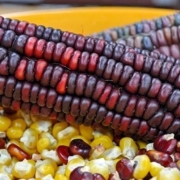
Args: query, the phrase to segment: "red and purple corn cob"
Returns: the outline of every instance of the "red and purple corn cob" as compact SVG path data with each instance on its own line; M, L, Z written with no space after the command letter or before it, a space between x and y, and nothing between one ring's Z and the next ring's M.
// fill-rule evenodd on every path
M27 113L38 114L71 122L83 123L87 125L91 125L98 123L126 133L136 134L149 140L154 139L157 135L165 133L174 133L179 139L180 119L180 93L178 79L180 71L179 61L172 58L167 57L156 59L156 54L152 54L154 58L147 56L148 50L143 53L137 49L135 49L114 43L109 43L105 41L81 36L69 33L63 32L57 42L47 40L33 36L29 36L12 30L6 30L0 29L0 97L0 102L3 107L15 110L21 109ZM33 26L37 28L33 28L37 30L38 26ZM14 20L9 20L10 23Z

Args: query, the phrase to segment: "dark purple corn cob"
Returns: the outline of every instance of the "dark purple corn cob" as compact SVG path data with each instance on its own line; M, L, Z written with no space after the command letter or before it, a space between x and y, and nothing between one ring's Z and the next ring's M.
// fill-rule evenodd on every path
M117 41L117 39L128 36L133 36L139 34L147 33L151 31L152 30L156 31L163 28L168 27L175 26L179 26L180 24L180 14L178 13L177 13L167 16L160 17L153 20L149 20L138 22L134 24L128 25L123 27L119 27L111 28L105 31L98 33L93 34L92 37L97 38L103 39L110 42L113 41Z

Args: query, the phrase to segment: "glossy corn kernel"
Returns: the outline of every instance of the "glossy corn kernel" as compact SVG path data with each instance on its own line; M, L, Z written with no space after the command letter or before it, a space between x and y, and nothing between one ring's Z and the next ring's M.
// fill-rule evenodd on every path
M48 138L50 141L50 148L53 149L56 147L57 141L51 134L52 133L46 132L42 132L39 137L40 138Z
M67 138L71 138L70 139L74 137L75 136L79 135L79 133L77 129L73 127L70 126L66 127L66 128L59 132L58 131L57 138L59 140Z
M24 178L26 179L33 178L35 174L35 167L34 163L31 162L33 161L29 161L25 159L26 160L24 160L20 162L15 163L14 167L13 165L12 173L14 177L19 178Z
M46 132L50 131L51 125L52 127L52 123L53 122L49 121L45 120L47 121L39 120L31 124L30 128L31 128L35 130L40 134L42 132Z
M49 138L40 138L37 142L37 149L40 154L44 149L49 149L51 145L50 142Z
M60 174L56 174L54 180L68 180L68 178L64 175Z
M139 140L137 142L136 140L137 146L138 144L139 149L145 149L147 145L147 143L143 141Z
M93 138L93 128L90 126L86 126L82 124L82 125L79 126L79 130L81 135L88 140L92 140Z
M49 174L45 176L40 179L41 180L54 180L53 176L50 174Z
M157 180L179 180L180 178L180 171L176 168L163 168L158 174L157 176Z
M101 156L99 155L102 155L105 150L104 146L101 144L98 145L91 149L89 160L96 159L99 157Z
M109 149L109 148L113 147L113 143L111 139L110 140L109 136L105 135L101 135L103 136L100 136L94 139L91 143L92 144L90 144L92 148L93 148L101 144L103 145L105 149Z
M65 120L64 122L60 122L55 124L53 127L52 131L52 135L57 139L57 134L64 129L68 127L68 124Z
M78 136L73 136L75 137L71 138L71 141L75 139L80 139L87 143L88 144L90 144L90 140L89 142L85 137L81 135L76 135Z
M92 132L94 139L95 139L99 137L104 135L108 136L112 141L113 139L113 134L109 131L106 129L102 129L98 130L93 131L93 134Z
M69 146L71 141L71 139L69 138L66 138L58 140L56 147L56 148L62 145L67 146Z
M120 147L118 146L113 146L113 147L104 151L100 156L102 158L103 158L107 160L113 160L117 158L122 154L121 151Z
M68 177L69 178L72 171L76 168L80 166L84 166L85 165L85 161L81 156L77 155L75 156L71 159L68 159L68 164L67 162L65 173L66 177Z
M156 162L151 162L150 165L150 173L152 177L154 177L158 175L158 174L164 167L160 164Z
M25 122L27 127L29 127L32 123L33 122L30 115L25 113L22 111L20 111L20 116L22 117Z
M20 139L23 135L23 130L19 127L11 127L9 128L8 128L6 133L8 138L11 139Z
M0 131L5 131L10 127L11 123L11 119L5 116L0 115Z
M138 148L135 142L132 138L128 137L125 137L121 139L119 145L122 152L122 155L127 158L129 159L133 159L138 151Z
M10 174L0 173L0 179L3 180L14 180L14 179Z
M11 162L11 157L9 153L6 149L0 149L0 164L5 165L9 165Z
M87 163L86 165L89 169L92 174L98 173L102 175L105 179L108 179L110 171L109 172L109 168L105 160L103 159L105 158L98 158L100 159L95 159L88 162Z
M26 127L26 123L25 123L24 119L20 118L13 120L11 124L11 127L17 127L21 129L23 131L25 131Z
M23 135L20 140L27 148L32 149L36 149L36 147L38 139L38 132L36 130L29 128L27 129L26 129L24 133L23 134Z
M146 155L140 155L136 156L133 160L134 160L136 165L133 173L133 177L137 179L143 179L148 173L150 169L150 160L148 156Z

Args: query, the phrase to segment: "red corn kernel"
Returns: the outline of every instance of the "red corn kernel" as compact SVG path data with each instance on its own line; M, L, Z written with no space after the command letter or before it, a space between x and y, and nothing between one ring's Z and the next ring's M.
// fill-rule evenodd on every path
M180 153L178 152L176 152L173 154L174 158L175 163L176 162L180 160Z
M166 135L162 135L158 137L154 140L154 146L155 150L163 152L168 154L172 154L175 150L177 144L177 140L175 138L174 140L174 135L172 134L168 134Z
M143 149L139 149L136 155L141 155L146 154L146 149L144 147Z
M136 57L135 61L134 66L137 71L141 71L143 67L144 63L144 56L141 54L137 54Z
M53 58L54 62L59 62L62 55L66 48L65 44L61 43L57 43L55 46L53 54Z
M10 154L11 155L15 157L20 161L24 160L25 159L31 159L31 156L27 153L21 149L21 148L14 144L10 144L7 149Z
M66 114L65 119L67 120L65 121L71 124L75 122L75 117L70 114Z
M88 71L92 73L95 72L96 68L96 67L98 63L99 56L95 53L93 53L90 55L88 67Z
M19 101L13 100L11 105L11 109L16 110L14 111L18 111L19 110L21 105L21 101Z
M56 151L58 156L61 161L65 164L67 164L68 160L68 158L71 154L68 146L62 146L64 145L60 146L56 149Z
M38 39L35 37L30 37L27 41L25 47L25 55L29 56L29 57L33 56L35 46Z
M69 69L73 70L77 70L79 57L80 57L81 53L81 52L77 50L75 51L74 52L72 58L70 59L69 66L68 64Z
M146 154L150 159L152 162L156 162L162 165L163 166L168 167L171 162L173 162L173 160L171 156L169 154L161 152L154 150L150 150L146 152Z
M47 66L48 65L46 61L42 60L38 60L36 63L35 68L35 77L37 81L40 81L42 77L44 71Z
M46 45L46 41L43 39L41 39L37 41L34 51L34 56L39 59L40 58L44 57L43 56L44 50Z
M60 61L62 64L63 65L67 66L68 65L70 60L73 55L74 49L71 47L67 47L60 60Z
M15 77L19 80L24 80L25 78L25 72L27 64L27 61L23 59L22 59L19 64L19 65L16 70L15 73Z
M121 160L117 162L116 167L116 169L119 175L120 179L127 180L131 179L133 175L134 167L133 168L134 164L131 160L124 158L122 159Z
M99 103L104 104L105 104L111 92L112 88L111 86L107 85L107 86L102 94L99 99Z
M36 25L34 24L28 24L24 32L24 34L28 35L29 36L34 36L36 29Z
M53 42L47 42L43 57L45 57L43 58L49 61L52 59L53 52L55 45L55 43Z
M1 138L0 139L0 149L4 149L5 147L5 140Z
M16 32L18 34L23 34L24 31L28 23L25 21L20 21L16 27L15 33Z
M56 91L60 93L61 94L62 94L66 93L66 87L68 79L68 73L64 73L61 78L59 82L56 87Z
M83 158L87 158L89 157L90 149L91 151L91 146L89 145L81 139L75 139L71 141L69 146L70 150L70 151L73 155L77 154L75 155L79 155L83 157Z

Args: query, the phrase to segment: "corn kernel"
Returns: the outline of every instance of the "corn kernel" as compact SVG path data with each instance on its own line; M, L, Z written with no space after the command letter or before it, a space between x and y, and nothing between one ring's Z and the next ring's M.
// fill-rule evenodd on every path
M24 151L31 155L35 153L37 153L37 149L30 149L25 146L23 142L20 142L19 145Z
M55 174L55 175L58 174L65 175L66 165L64 164L60 166L59 165Z
M119 145L122 152L122 155L127 158L129 159L133 159L135 156L138 150L138 148L135 142L132 138L128 137L125 137L121 139Z
M11 157L9 153L6 149L0 149L0 164L7 165L9 165L11 162Z
M93 140L90 145L91 145L92 149L93 148L98 145L101 144L103 145L105 149L109 149L109 148L113 147L113 143L111 139L110 140L109 136L103 135L101 136L100 136Z
M13 180L14 179L11 175L3 173L0 173L0 179L3 180Z
M150 165L150 173L152 177L154 177L158 175L158 174L164 167L160 164L156 162L151 162Z
M10 127L11 123L11 119L7 117L0 115L0 131L4 131L3 132L5 131Z
M60 174L56 174L54 180L68 180L68 178L64 175Z
M146 149L147 143L141 140L139 140L136 142L140 150L141 149Z
M56 147L57 141L49 132L43 132L40 134L40 138L48 138L50 141L50 148L53 149Z
M71 141L75 139L81 139L85 142L90 145L90 141L89 141L84 137L80 135L76 135L78 136L73 136L75 137L71 138Z
M79 135L79 133L77 129L73 127L69 126L63 130L59 132L58 131L57 138L58 140L67 138L71 138L70 139L77 135Z
M62 131L63 130L68 127L68 124L65 120L64 122L60 122L55 124L53 127L52 132L52 134L57 140L57 136L58 132Z
M105 159L108 160L112 160L117 158L122 154L121 151L120 147L116 146L113 146L113 147L104 151L100 156L100 157Z
M51 174L49 174L41 178L41 180L54 180L54 179Z
M89 160L96 159L102 154L105 150L104 146L101 144L98 145L91 149L93 150L90 151L90 155Z
M25 122L22 118L18 118L18 119L13 120L11 124L11 127L16 127L21 128L24 132L26 128L26 123Z
M157 180L179 180L180 178L180 171L176 168L163 168L158 174L157 176Z
M29 128L27 129L26 129L24 133L23 134L23 135L20 140L20 141L24 143L25 146L29 149L36 149L36 147L38 139L38 132L36 130Z
M35 167L33 163L32 162L25 159L26 160L24 160L20 162L15 163L15 165L13 167L12 172L13 176L15 176L17 178L27 178L25 179L33 178L35 173Z
M20 111L20 116L22 116L25 122L27 127L29 127L32 123L33 122L29 114L27 114L22 111Z
M90 126L86 126L82 124L79 126L79 128L80 134L88 140L92 140L93 138L93 128Z
M91 173L93 174L98 173L102 175L105 179L108 179L109 175L110 171L109 173L109 168L105 160L103 159L105 158L98 158L100 159L95 159L88 162L87 162L86 166L90 167L89 168Z
M139 155L135 157L134 160L136 163L136 165L133 173L133 177L137 179L143 179L148 173L150 169L150 160L148 156L146 155Z
M10 139L18 139L22 137L23 135L23 130L21 128L17 127L11 127L7 129L7 137Z
M46 132L50 131L51 125L52 127L52 123L53 122L49 121L45 120L47 121L39 120L31 124L30 128L31 128L35 130L40 134L42 132Z
M66 138L58 140L56 147L56 148L60 146L61 145L69 146L71 141L71 139L69 138Z
M69 160L68 161L65 172L66 177L68 177L69 178L72 171L76 168L80 166L84 166L85 164L85 160L82 158L77 156L76 158Z
M40 138L37 142L37 149L40 154L43 150L44 149L49 149L50 147L50 142L49 138Z

